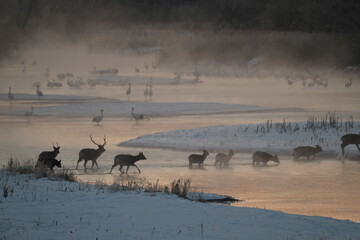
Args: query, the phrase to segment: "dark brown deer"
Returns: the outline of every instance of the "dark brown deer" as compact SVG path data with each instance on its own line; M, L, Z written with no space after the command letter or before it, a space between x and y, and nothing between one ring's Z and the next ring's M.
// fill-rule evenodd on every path
M38 161L35 167L38 168L48 168L50 169L53 174L54 172L53 168L56 166L59 168L61 168L62 167L61 162L61 160L53 159L46 159L42 161Z
M203 154L201 155L197 154L193 154L189 155L188 159L189 161L189 168L192 168L192 165L195 163L197 163L199 168L203 168L203 163L206 158L209 154L206 150L203 150Z
M231 149L230 149L228 154L222 153L218 153L215 157L215 161L214 166L217 166L219 163L219 166L225 166L225 167L229 165L229 162L232 157L234 154L233 150Z
M105 150L104 146L106 145L106 138L104 134L104 142L101 146L101 144L97 144L92 138L91 134L90 133L90 138L93 143L98 146L98 149L89 149L91 148L82 149L79 153L79 159L77 162L76 169L77 169L79 164L83 159L84 161L84 168L86 172L86 165L89 160L93 161L92 162L92 167L91 167L92 169L95 163L98 168L97 160L98 158Z
M57 148L53 143L53 151L47 151L41 152L38 158L38 161L44 161L48 159L55 159L58 154L60 153L59 148L60 150L60 147L57 142Z
M294 159L299 159L301 157L307 157L308 160L312 155L314 159L315 158L315 154L321 152L323 152L322 148L318 145L315 146L317 147L305 146L301 146L297 147L293 150L293 154L292 154Z
M140 160L146 160L146 158L142 152L139 152L139 154L135 156L126 154L121 154L117 155L114 159L114 163L110 171L110 175L111 173L113 168L117 166L118 165L120 165L119 171L122 173L124 173L121 169L125 166L127 166L126 173L127 174L129 167L132 166L136 167L138 170L140 175L141 171L140 170L135 163L136 162Z
M261 164L259 163L261 162L264 166L267 165L268 161L272 160L273 161L277 163L281 163L280 162L277 155L274 155L274 156L266 152L258 151L257 151L253 153L253 163L252 161L253 166Z
M359 148L360 140L360 134L346 134L341 137L342 144L341 142L342 155L344 155L345 154L344 149L347 145L354 144L356 145L360 153L360 146Z

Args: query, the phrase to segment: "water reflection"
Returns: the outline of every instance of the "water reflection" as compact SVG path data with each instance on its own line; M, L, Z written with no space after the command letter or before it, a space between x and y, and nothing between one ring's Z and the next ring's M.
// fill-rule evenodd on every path
M176 129L208 126L209 122L218 123L218 116L206 116L206 120L199 117L181 117L152 119L141 126L137 126L128 119L106 119L101 127L96 127L87 119L33 119L32 124L28 126L18 119L3 117L0 122L0 129L4 137L0 139L0 147L1 165L5 164L11 155L17 160L32 159L37 159L39 152L52 150L52 142L58 142L61 147L58 159L62 159L62 164L67 168L73 169L81 181L94 183L100 181L110 184L120 181L143 179L154 183L158 181L162 184L170 184L174 179L183 178L191 178L191 183L193 187L200 191L229 195L246 201L232 204L236 206L241 206L271 209L300 214L325 216L356 221L360 221L360 206L358 202L360 190L356 183L360 182L360 163L355 161L340 161L336 159L320 159L295 161L289 156L279 156L280 164L269 163L266 167L252 165L252 153L235 153L231 160L228 168L214 167L216 153L211 152L205 161L203 169L188 169L188 157L190 152L165 149L145 149L117 147L117 143L146 134ZM83 148L95 148L89 137L90 132L94 139L101 139L106 133L107 141L106 150L98 159L99 169L90 169L85 173L81 165L75 170L79 151ZM121 174L116 167L109 175L114 157L118 154L130 154L135 155L143 151L148 160L136 163L143 173L139 175L136 168L130 167L129 175ZM222 120L222 124L230 124L239 123L239 118L234 117Z

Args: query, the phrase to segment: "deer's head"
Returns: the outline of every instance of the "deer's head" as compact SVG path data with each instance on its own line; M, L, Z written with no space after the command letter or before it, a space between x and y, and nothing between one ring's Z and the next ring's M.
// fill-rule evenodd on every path
M60 145L59 147L58 143L57 141L57 146L54 145L54 143L53 143L53 147L54 151L53 149L54 153L59 154L60 153L59 148L60 150Z
M139 152L138 157L139 160L146 160L146 158L143 153L144 152Z
M103 144L99 144L95 142L92 138L91 134L90 133L90 138L93 143L98 146L98 150L102 152L106 151L105 150L104 146L106 145L106 137L104 134L104 143Z
M318 152L322 152L323 151L321 147L318 145L316 145L316 149Z
M272 159L274 162L279 163L280 163L279 158L278 160L278 155L275 154Z

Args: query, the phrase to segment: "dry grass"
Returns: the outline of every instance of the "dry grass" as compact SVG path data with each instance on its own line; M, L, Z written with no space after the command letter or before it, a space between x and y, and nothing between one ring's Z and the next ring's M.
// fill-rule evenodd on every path
M22 162L15 160L11 157L8 162L3 168L3 170L4 170L11 174L32 174L37 178L48 178L51 180L63 180L72 182L76 182L77 180L76 176L75 175L72 170L66 169L61 169L57 171L54 173L49 169L41 167L35 167L35 165L34 161L30 160L26 160Z

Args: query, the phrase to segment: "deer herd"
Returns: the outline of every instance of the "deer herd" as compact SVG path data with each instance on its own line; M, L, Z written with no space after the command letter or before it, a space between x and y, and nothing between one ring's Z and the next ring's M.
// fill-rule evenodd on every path
M91 168L93 168L95 164L98 169L97 160L105 150L106 138L104 135L103 144L99 144L95 142L90 133L90 140L98 147L97 149L87 148L81 149L79 153L79 158L77 162L76 169L77 169L80 162L84 161L84 170L86 173L86 165L88 161L92 162ZM140 175L141 172L139 168L135 163L140 160L145 160L147 159L143 153L140 151L138 155L120 154L114 157L114 162L109 173L111 174L114 167L119 166L119 170L121 174L126 173L127 174L130 167L132 166L136 167ZM56 147L53 143L53 151L47 151L41 152L38 158L36 166L38 168L48 168L53 172L53 168L56 166L61 169L61 160L55 159L60 152L60 147L57 142ZM293 149L292 157L296 160L303 157L310 159L310 157L315 158L315 154L322 152L324 151L318 144L314 147L310 146L300 146ZM266 166L269 161L272 161L278 164L280 163L278 156L262 151L255 151L252 156L252 166ZM355 144L360 153L360 134L346 134L341 137L341 142L340 146L342 155L344 156L345 152L344 148L351 144ZM189 168L193 168L193 164L197 164L197 168L203 168L205 159L209 156L209 152L204 149L202 154L192 154L188 156ZM234 151L230 149L228 153L216 153L214 167L229 167L229 162L234 154ZM125 165L127 167L126 172L122 170Z

